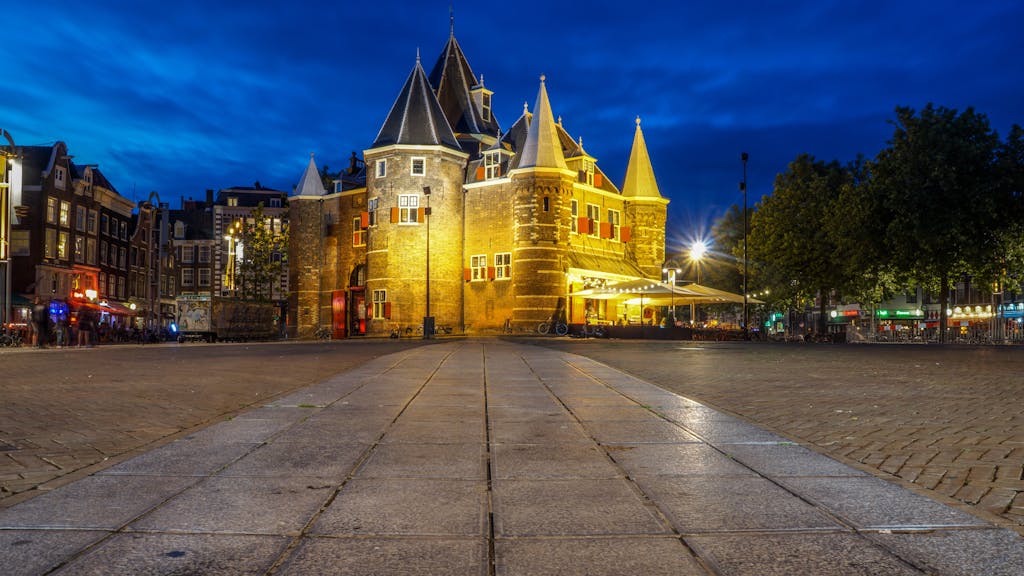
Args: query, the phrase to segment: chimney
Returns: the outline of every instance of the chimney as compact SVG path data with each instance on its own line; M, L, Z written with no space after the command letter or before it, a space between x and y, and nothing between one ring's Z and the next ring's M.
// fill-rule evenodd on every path
M214 191L211 189L207 189L206 192L206 205L208 206L212 206L214 202Z

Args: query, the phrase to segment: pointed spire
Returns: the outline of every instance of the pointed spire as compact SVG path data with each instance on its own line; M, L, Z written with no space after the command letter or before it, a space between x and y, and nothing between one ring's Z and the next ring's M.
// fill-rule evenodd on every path
M453 2L450 2L449 8L450 16L450 37L454 38L454 13Z
M311 151L309 161L293 193L294 196L323 196L327 194L322 181L319 171L316 166L313 153Z
M443 145L457 150L461 149L430 86L419 60L418 59L378 134L372 148L395 144L412 145Z
M623 196L632 197L661 197L643 134L640 126L641 120L637 115L635 133L625 179L622 189Z
M484 134L493 135L497 133L498 124L494 115L490 114L485 118L480 103L475 101L473 90L483 88L482 76L479 82L453 34L448 40L444 49L433 67L429 76L430 83L453 131L458 134Z
M547 93L545 85L546 76L542 75L537 100L534 109L534 119L530 124L525 144L521 153L519 168L543 167L567 169Z

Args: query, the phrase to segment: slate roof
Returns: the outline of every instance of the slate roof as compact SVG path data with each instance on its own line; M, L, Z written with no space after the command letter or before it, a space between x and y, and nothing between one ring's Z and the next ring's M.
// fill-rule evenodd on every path
M473 88L478 87L478 81L456 39L452 34L429 75L429 81L435 92L439 103L454 133L469 134L487 134L495 137L501 128L492 112L488 120L484 119L481 112L475 104L471 92Z
M416 63L391 109L371 148L376 148L391 145L441 145L457 150L462 150L433 91L418 57Z
M318 168L316 166L313 153L311 153L309 161L299 181L294 190L293 195L298 196L322 196L328 193L323 185Z
M17 151L21 158L23 173L22 179L23 186L37 186L41 184L42 180L42 173L48 169L51 158L53 155L54 146L18 146Z
M540 86L534 111L534 118L529 127L526 140L520 153L519 168L543 167L566 169L561 138L553 117L545 85L545 77L541 76Z
M174 223L180 221L185 222L185 240L213 240L214 236L213 215L211 210L204 208L190 210L170 210L169 213L170 230L173 235Z

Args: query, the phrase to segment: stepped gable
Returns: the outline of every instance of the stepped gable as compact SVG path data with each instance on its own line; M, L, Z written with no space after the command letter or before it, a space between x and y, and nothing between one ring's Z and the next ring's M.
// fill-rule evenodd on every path
M461 148L436 97L417 56L415 65L390 111L371 148L375 148L393 145L441 145L461 152Z

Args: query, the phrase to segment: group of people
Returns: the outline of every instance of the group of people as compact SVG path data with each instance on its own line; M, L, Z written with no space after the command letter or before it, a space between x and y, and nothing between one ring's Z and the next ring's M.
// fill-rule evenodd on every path
M72 335L74 335L76 344L81 347L93 347L96 341L97 317L93 311L85 308L81 309L77 314L75 325L73 331L67 315L63 314L52 315L48 304L37 297L33 303L31 343L34 347L43 348L54 343L57 347L72 346Z

